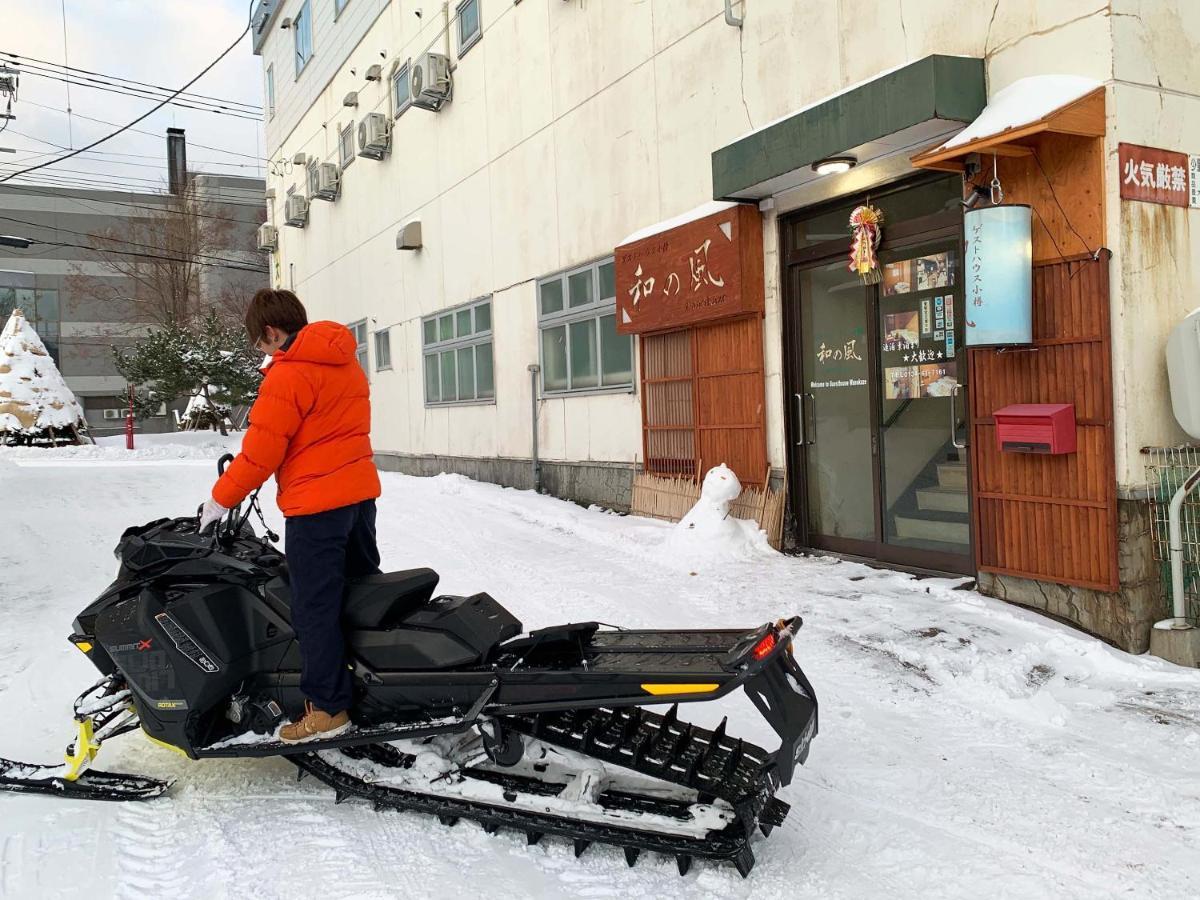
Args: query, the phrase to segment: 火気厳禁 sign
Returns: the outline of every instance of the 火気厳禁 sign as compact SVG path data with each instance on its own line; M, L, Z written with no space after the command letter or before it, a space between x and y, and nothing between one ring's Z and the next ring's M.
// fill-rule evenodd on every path
M1184 207L1200 205L1200 195L1192 184L1197 168L1185 153L1120 142L1118 146L1118 156L1121 199Z

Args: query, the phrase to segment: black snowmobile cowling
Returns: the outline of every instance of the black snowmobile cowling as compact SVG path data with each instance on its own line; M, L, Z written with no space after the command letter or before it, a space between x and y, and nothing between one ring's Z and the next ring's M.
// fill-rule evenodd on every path
M343 622L355 690L353 729L332 739L288 745L278 739L279 724L302 710L299 647L291 625L288 573L283 555L251 529L235 509L216 535L197 533L196 517L162 519L126 530L115 551L121 565L116 579L77 618L71 638L105 678L76 702L77 739L68 749L68 765L60 772L0 760L0 788L57 792L110 799L141 799L160 793L148 779L85 771L101 741L140 727L152 740L193 758L282 755L336 789L338 798L360 797L380 806L432 812L449 824L461 817L525 831L531 842L548 833L573 839L578 854L592 841L621 846L630 865L644 849L673 854L684 872L694 857L733 861L744 875L753 864L750 836L782 823L788 807L773 796L806 758L818 725L816 696L792 654L798 616L749 628L667 631L621 630L586 621L529 631L490 595L437 596L438 574L426 568L365 577L347 586ZM772 753L726 734L726 721L710 731L679 720L678 705L717 700L741 687L778 735L781 747ZM423 781L415 754L442 753L452 774ZM131 778L127 796L114 779ZM646 708L672 703L666 715Z

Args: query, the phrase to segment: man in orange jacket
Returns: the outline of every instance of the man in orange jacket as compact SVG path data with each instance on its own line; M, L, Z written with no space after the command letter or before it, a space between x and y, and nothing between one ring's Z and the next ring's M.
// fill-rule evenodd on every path
M201 513L199 529L203 532L274 474L278 485L277 502L286 518L285 549L291 589L292 624L299 641L302 661L301 689L306 698L304 715L281 729L282 741L292 743L335 736L351 728L352 681L346 664L341 618L345 578L380 572L375 530L376 500L381 490L370 441L369 383L356 357L357 341L344 325L327 321L308 324L306 310L291 290L258 290L249 306L244 323L257 349L270 356L240 452L216 483Z

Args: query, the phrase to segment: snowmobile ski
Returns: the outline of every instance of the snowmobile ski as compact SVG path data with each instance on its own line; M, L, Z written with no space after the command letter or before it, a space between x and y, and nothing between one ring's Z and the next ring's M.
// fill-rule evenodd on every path
M170 782L134 775L93 770L86 771L73 780L67 780L63 774L66 767L24 763L0 758L0 790L22 793L39 793L78 799L109 801L126 801L149 800L162 794L171 786Z

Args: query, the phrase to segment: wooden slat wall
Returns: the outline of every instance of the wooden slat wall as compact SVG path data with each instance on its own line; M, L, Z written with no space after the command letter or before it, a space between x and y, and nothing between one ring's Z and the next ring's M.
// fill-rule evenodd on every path
M1034 271L1034 350L986 350L970 350L971 463L978 569L1109 591L1118 590L1116 485L1114 468L1108 258L1103 252L1098 262L1087 259L1036 264ZM992 412L1012 403L1072 402L1076 407L1078 446L1077 453L1053 456L999 452Z
M745 486L762 486L768 470L766 459L762 325L758 315L665 333L648 335L641 338L644 447L647 471L657 474L699 477L712 466L727 463Z

